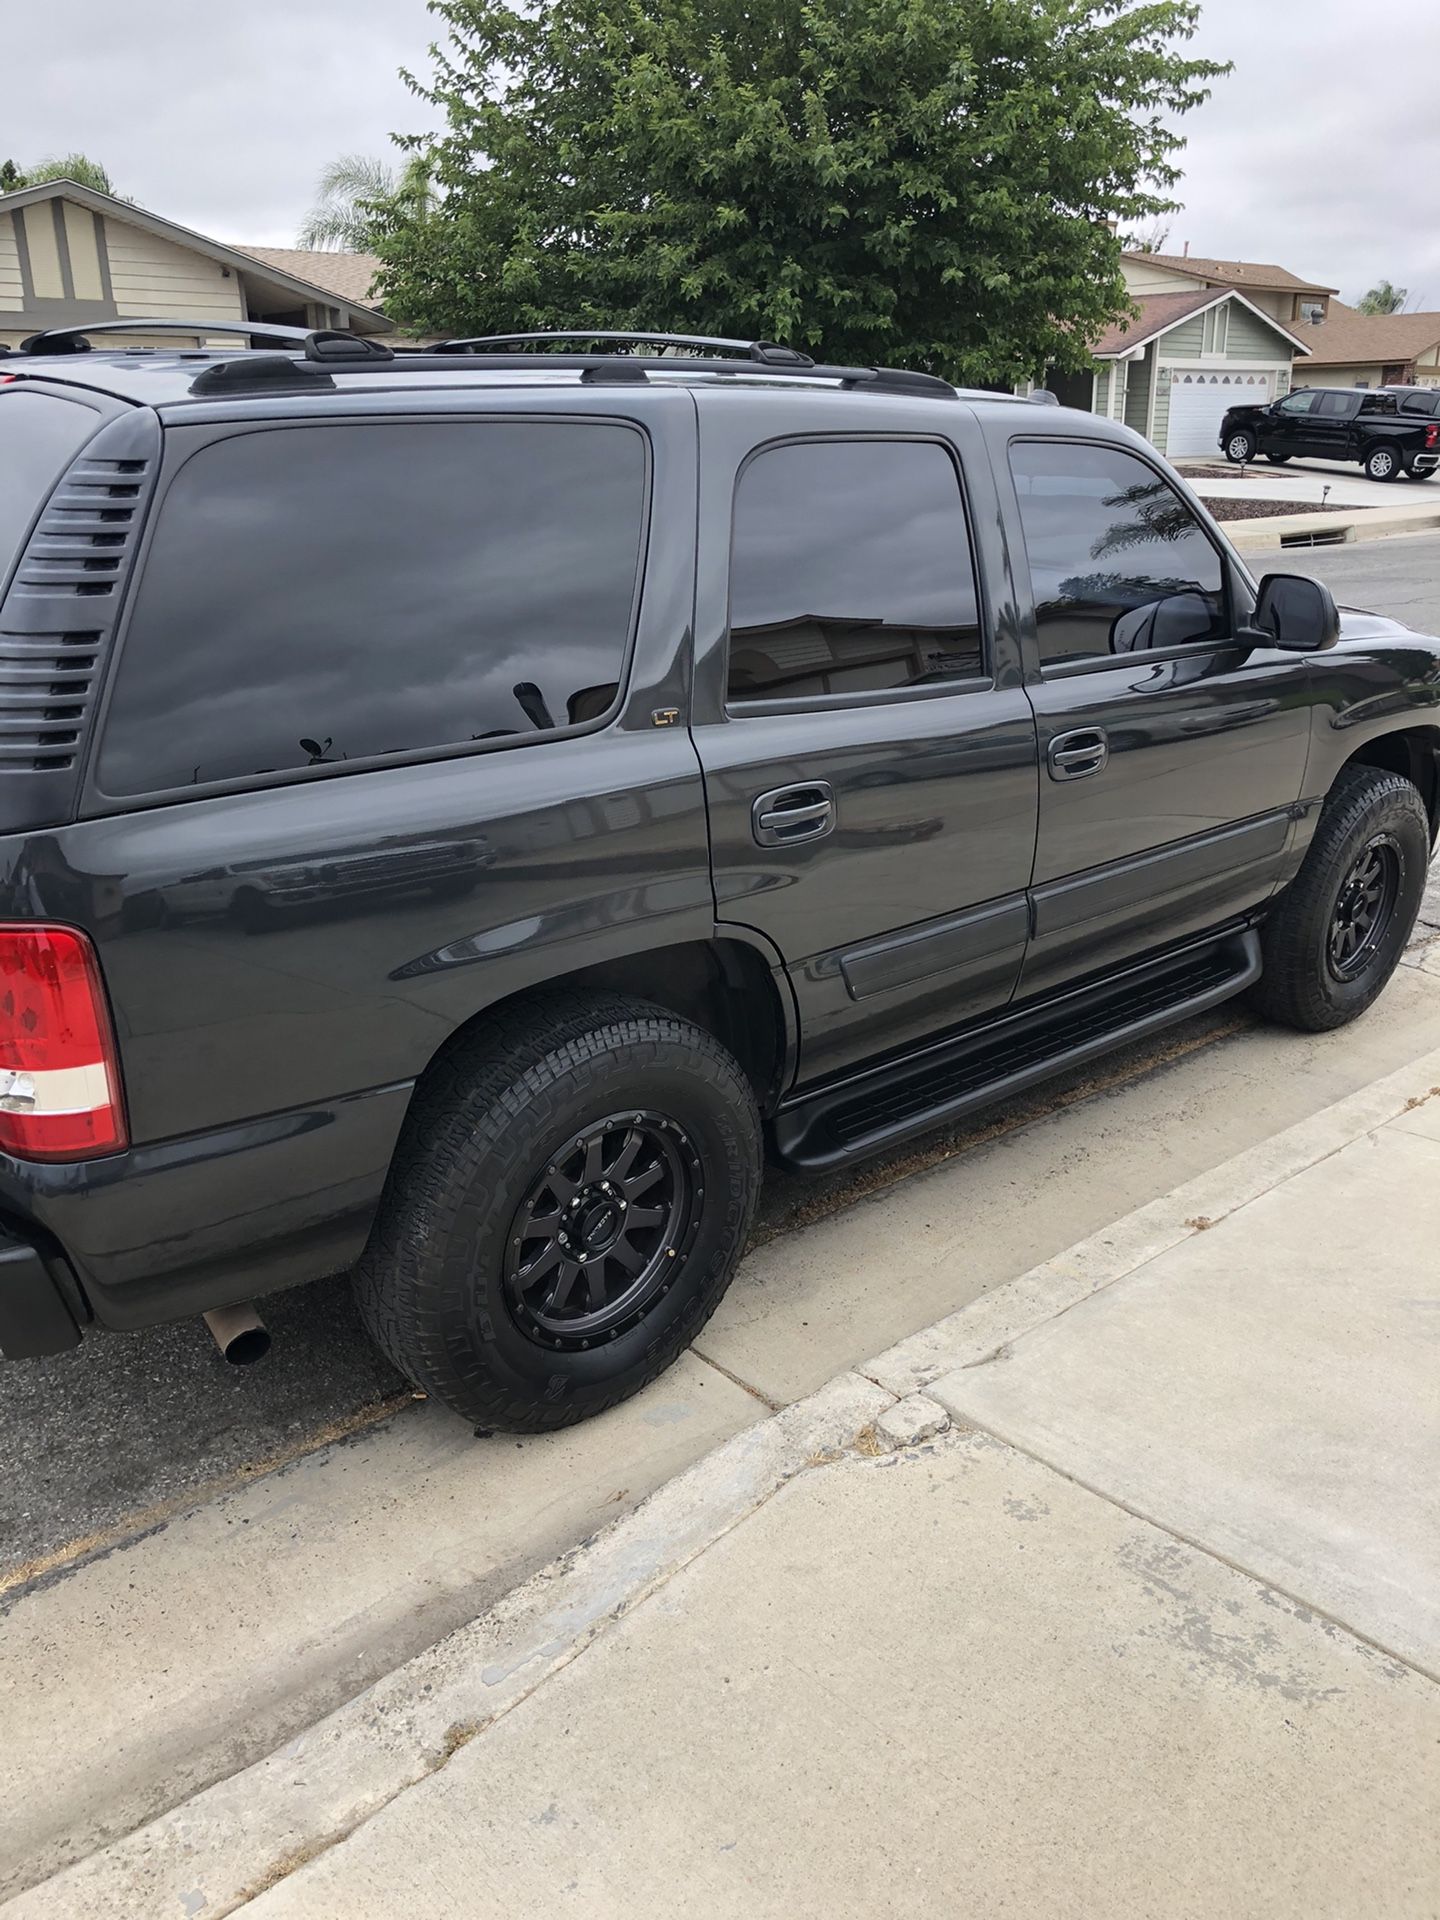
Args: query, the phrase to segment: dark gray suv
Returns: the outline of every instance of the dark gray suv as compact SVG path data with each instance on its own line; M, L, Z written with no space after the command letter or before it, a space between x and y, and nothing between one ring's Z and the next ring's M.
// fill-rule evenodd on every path
M597 336L489 339L404 354L333 334L298 335L277 351L114 350L100 329L39 339L0 363L0 1339L12 1357L60 1350L89 1326L130 1329L351 1268L373 1334L414 1382L482 1425L531 1430L572 1422L638 1389L690 1342L724 1293L744 1245L766 1152L795 1169L833 1169L1244 990L1272 1017L1311 1030L1353 1019L1381 992L1414 922L1437 821L1440 647L1384 619L1338 614L1323 587L1286 575L1255 583L1186 485L1122 425L896 371L825 366L768 344Z

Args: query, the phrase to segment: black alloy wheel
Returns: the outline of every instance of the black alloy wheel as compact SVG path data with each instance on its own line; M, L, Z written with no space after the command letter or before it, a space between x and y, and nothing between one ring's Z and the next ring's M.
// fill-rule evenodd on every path
M1338 894L1327 940L1327 963L1334 977L1345 983L1363 974L1385 937L1400 891L1403 858L1394 836L1384 833L1375 835L1361 851L1346 874Z
M703 1168L689 1137L675 1121L652 1110L610 1114L567 1140L554 1154L516 1212L504 1269L507 1298L518 1327L539 1345L580 1351L598 1342L614 1339L645 1316L665 1295L696 1232L704 1202Z

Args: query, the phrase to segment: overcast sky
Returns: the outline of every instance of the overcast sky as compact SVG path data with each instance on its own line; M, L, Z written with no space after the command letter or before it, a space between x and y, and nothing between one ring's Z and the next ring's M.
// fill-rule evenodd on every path
M255 0L213 12L188 0L65 0L62 31L30 34L0 65L0 153L24 163L78 147L106 164L119 188L143 206L222 240L291 245L321 166L340 152L384 153L390 132L422 129L428 116L397 76L402 63L424 73L437 25L420 0ZM1440 309L1440 114L1440 0L1206 0L1196 51L1235 62L1235 71L1185 123L1183 210L1172 222L1170 251L1277 262L1353 298L1382 274L1411 289L1411 303Z

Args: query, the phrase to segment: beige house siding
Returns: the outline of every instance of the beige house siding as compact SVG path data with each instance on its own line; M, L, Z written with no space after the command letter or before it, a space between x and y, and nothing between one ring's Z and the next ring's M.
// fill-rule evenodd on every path
M115 218L105 218L106 243L114 298L119 316L152 315L156 317L238 319L246 317L239 280L214 261Z
M52 202L43 202L16 212L15 218L22 223L29 262L32 285L36 299L61 299L66 297Z
M15 235L13 215L0 215L0 309L15 311L23 307L23 289L18 246Z
M1146 294L1158 292L1184 291L1196 287L1196 280L1168 269L1126 259L1122 264L1122 273L1128 290L1134 294Z
M1362 385L1376 387L1382 384L1383 369L1378 365L1329 365L1312 368L1303 362L1296 365L1294 385L1332 388Z

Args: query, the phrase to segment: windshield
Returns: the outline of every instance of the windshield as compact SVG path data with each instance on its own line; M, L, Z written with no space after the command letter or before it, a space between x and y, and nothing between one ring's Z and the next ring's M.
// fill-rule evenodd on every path
M97 410L84 402L13 386L0 386L0 589L4 585L34 522L61 473L100 424Z

